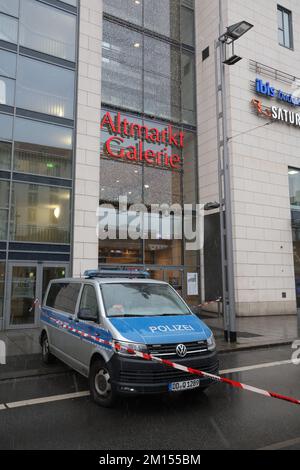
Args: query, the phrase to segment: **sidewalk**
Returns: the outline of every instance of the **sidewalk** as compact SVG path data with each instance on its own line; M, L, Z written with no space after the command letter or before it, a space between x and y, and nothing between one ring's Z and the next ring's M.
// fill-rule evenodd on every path
M224 341L223 324L223 318L213 313L203 311L200 316L213 331L216 338L218 352L223 353L241 350L275 346L278 345L291 344L295 339L300 338L300 319L296 316L282 316L239 318L237 320L238 339L237 344L229 344ZM41 348L39 342L40 329L26 329L24 330L12 330L4 332L0 332L0 340L4 341L6 345L6 365L0 365L0 380L65 372L70 369L59 361L50 367L43 364L41 358Z
M271 316L265 317L247 317L237 318L237 344L231 344L224 342L224 334L223 317L213 313L203 311L200 316L213 331L215 336L219 352L225 352L239 350L273 346L283 344L291 344L295 339L300 338L300 316L294 315Z

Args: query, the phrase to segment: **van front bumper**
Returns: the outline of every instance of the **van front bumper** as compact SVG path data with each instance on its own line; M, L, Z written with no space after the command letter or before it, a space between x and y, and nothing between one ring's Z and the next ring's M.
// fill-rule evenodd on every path
M118 392L127 395L165 393L169 391L169 384L177 382L189 381L195 379L200 379L200 388L205 388L216 382L211 379L193 375L173 368L169 366L141 359L137 359L114 354L112 358L109 362L112 382ZM219 365L216 351L203 354L193 357L187 357L183 359L166 357L167 359L179 364L213 374L218 375Z

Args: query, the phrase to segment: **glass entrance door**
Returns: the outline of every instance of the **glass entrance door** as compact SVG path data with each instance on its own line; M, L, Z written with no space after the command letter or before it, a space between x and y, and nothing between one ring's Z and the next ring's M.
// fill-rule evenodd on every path
M40 314L40 305L42 302L49 282L53 279L65 278L68 274L68 265L48 263L10 263L8 271L8 291L6 304L5 329L32 328L38 326Z
M9 327L31 326L35 324L36 318L36 308L35 301L37 294L37 265L27 266L22 266L14 265L10 267L9 279L11 279L10 290L10 302L9 309L10 313L9 322Z

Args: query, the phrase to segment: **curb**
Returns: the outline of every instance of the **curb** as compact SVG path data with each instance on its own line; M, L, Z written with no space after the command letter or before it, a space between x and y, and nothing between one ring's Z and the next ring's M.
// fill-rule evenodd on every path
M279 341L281 340L276 341L276 339L274 343L267 342L269 343L259 343L251 345L238 345L234 346L229 344L227 348L223 346L217 348L219 354L223 354L242 351L247 351L261 349L269 349L281 346L288 346L292 344L297 338L294 339L286 340Z

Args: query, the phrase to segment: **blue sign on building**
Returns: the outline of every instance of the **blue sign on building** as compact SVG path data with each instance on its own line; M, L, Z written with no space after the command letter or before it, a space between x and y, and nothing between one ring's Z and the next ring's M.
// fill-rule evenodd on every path
M300 106L300 96L296 96L293 94L289 94L285 92L280 89L276 89L275 87L271 86L269 82L265 82L262 80L257 78L256 81L256 92L263 95L267 96L271 98L275 98L279 100L287 103L293 106Z

